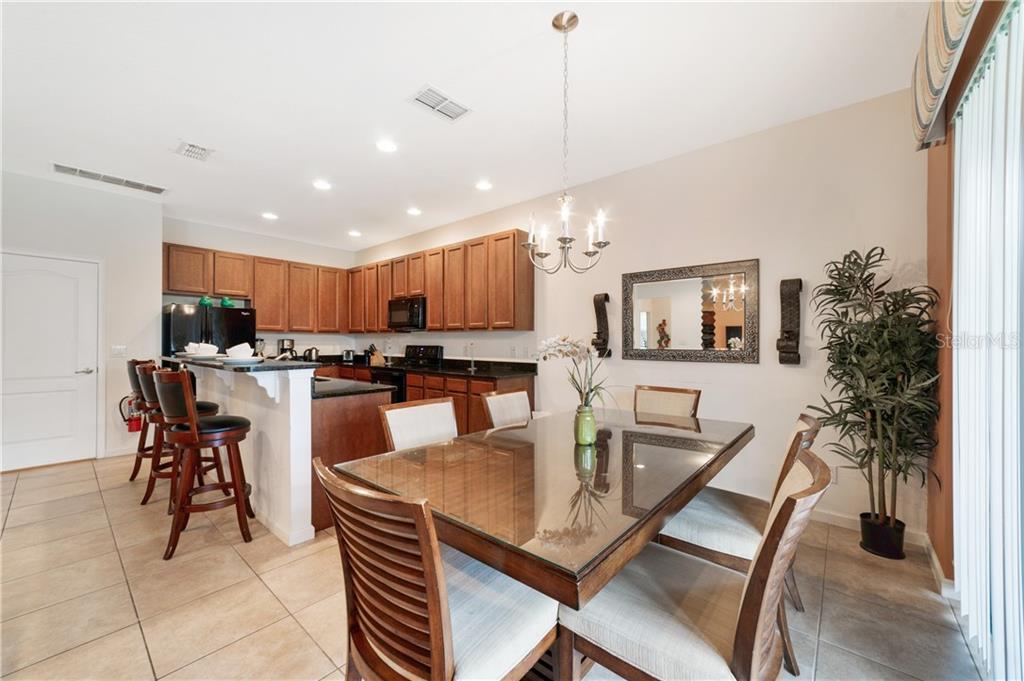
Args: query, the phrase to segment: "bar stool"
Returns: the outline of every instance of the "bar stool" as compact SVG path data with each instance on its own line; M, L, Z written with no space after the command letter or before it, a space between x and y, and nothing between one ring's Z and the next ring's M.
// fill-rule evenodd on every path
M251 427L250 421L244 417L229 415L199 416L188 372L183 369L179 371L159 370L153 374L160 405L167 428L165 436L175 446L176 454L175 459L181 462L171 531L164 557L166 561L173 556L181 533L186 529L191 513L211 511L234 505L241 534L245 542L252 541L247 518L256 518L248 499L252 488L245 480L239 445ZM194 485L202 468L201 449L211 448L215 451L222 446L226 448L232 481ZM207 502L194 502L192 497L214 490L224 491L228 498Z
M143 414L135 461L128 481L134 481L139 473L143 461L150 458L153 447L146 444L148 438L149 426L148 412L150 411L146 404L142 394L137 371L138 366L144 364L152 364L154 360L144 360L128 359L127 367L132 396L132 407Z
M147 487L140 504L144 505L149 501L158 479L169 479L171 488L168 503L168 514L172 513L178 475L178 462L175 457L177 451L173 446L167 447L166 431L168 426L161 409L153 376L158 369L154 362L136 366L138 381L147 413L147 421L153 424L155 429L154 441L149 457L151 464ZM223 469L218 449L214 449L213 456L203 460L204 465L199 473L201 481L203 471L215 470L220 481L224 481ZM203 416L213 416L219 412L219 404L212 402L201 401L196 403L196 410ZM172 457L168 462L162 459L166 456Z

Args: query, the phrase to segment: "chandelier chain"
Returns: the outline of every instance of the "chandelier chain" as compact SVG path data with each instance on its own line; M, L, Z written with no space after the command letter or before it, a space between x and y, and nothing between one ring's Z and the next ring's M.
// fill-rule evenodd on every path
M567 194L569 186L568 155L569 157L569 135L568 131L569 125L568 115L569 99L569 77L568 73L569 63L568 31L563 31L563 147L563 194Z

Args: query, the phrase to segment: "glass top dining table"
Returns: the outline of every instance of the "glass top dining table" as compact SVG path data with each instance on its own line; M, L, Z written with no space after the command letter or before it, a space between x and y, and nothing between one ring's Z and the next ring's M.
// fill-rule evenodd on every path
M517 426L479 432L436 444L392 452L335 465L335 471L347 479L378 490L429 501L440 540L572 607L581 607L661 530L665 523L691 499L754 437L752 424L597 409L598 437L596 444L583 446L574 443L574 412L557 413Z

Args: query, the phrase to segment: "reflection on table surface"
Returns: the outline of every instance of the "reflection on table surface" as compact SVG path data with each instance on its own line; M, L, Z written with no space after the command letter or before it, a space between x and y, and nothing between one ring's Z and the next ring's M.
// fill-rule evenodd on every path
M336 465L337 471L382 490L413 498L427 498L437 514L578 575L600 552L648 514L751 428L750 424L597 409L599 440L592 446L577 446L573 436L573 412L557 413L522 425L482 432L435 445L389 453Z

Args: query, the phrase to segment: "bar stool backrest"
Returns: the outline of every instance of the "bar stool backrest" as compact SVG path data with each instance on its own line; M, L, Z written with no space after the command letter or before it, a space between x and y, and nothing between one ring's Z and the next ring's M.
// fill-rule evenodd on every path
M157 371L151 375L155 382L155 388L158 395L159 403L165 422L169 424L188 424L193 436L198 438L198 419L190 374L186 368L177 371L166 369Z
M138 401L143 399L142 391L137 370L137 366L145 364L153 364L153 360L143 360L129 359L127 362L128 375L131 389L133 395Z
M159 407L159 402L154 382L153 375L158 369L155 363L140 364L136 367L137 379L141 390L142 398L147 408L151 409L155 409Z

